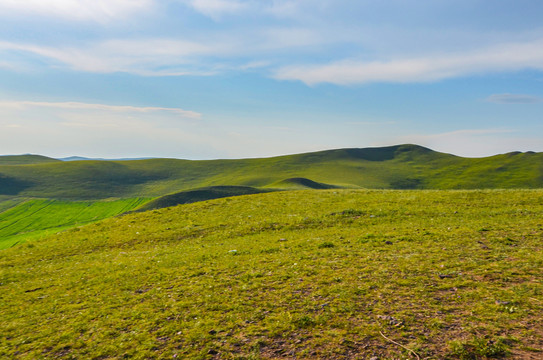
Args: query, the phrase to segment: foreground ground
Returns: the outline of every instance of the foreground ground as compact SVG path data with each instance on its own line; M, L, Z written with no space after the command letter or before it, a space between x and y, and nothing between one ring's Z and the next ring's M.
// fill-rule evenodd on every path
M271 193L228 198L118 217L0 251L0 358L30 359L51 358L120 359L250 359L309 358L314 359L369 358L472 359L496 358L539 359L543 357L543 191L386 191L324 190Z

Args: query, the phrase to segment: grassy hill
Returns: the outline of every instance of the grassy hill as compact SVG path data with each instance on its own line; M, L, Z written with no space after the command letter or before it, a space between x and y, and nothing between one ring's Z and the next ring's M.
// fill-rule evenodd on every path
M464 189L487 188L543 188L543 153L512 153L483 158L464 158L437 152L416 145L399 145L386 148L344 149L259 159L193 161L170 159L155 159L128 161L86 161L60 162L26 165L0 165L0 197L20 196L62 199L102 199L112 197L157 197L184 190L213 186L233 186L272 187L279 184L292 189L293 182L280 183L286 179L300 179L333 186L349 188L406 189ZM298 182L295 187L306 186Z
M267 193L212 200L112 218L9 249L0 252L0 358L19 359L55 358L116 359L349 359L356 358L485 359L492 358L537 359L543 355L543 258L542 247L543 190L471 191L391 191L334 189Z
M59 162L60 160L55 159L39 155L26 154L28 155L8 155L0 156L0 165L18 165L33 164L46 163Z

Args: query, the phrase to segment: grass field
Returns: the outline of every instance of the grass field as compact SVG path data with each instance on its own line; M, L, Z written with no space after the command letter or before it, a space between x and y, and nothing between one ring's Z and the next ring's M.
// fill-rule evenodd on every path
M543 357L543 216L543 190L490 191L380 191L332 189L267 193L208 201L117 217L0 251L0 358L19 359L59 358L64 359L299 359L371 359L483 359L492 358L539 359Z
M66 201L37 199L24 201L17 199L0 203L5 211L0 213L0 249L5 249L23 241L31 240L72 227L87 224L123 213L138 207L145 203L149 199L139 198L121 200L86 202L70 202ZM10 208L6 209L9 204Z

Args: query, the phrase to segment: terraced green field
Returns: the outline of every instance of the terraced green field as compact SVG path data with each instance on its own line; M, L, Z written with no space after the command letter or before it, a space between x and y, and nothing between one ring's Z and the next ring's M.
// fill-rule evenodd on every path
M489 359L507 357L517 359L541 359L543 350L543 190L474 191L409 191L333 189L266 193L207 201L116 217L0 251L0 359L372 359Z
M4 205L4 212L0 212L0 249L8 248L20 242L34 239L72 227L87 224L123 213L138 207L149 200L144 198L129 199L106 201L66 201L37 199L24 201L20 199L3 202L0 205Z

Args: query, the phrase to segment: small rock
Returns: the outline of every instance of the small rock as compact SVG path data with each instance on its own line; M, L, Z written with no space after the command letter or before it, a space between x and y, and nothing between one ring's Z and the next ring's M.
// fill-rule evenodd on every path
M386 242L385 240L385 244L390 245L394 244L393 243L393 242L387 240Z
M390 325L399 326L403 324L404 323L400 320L388 315L377 315L377 318L388 321Z
M287 239L283 238L279 239L280 243L281 242L287 241Z

